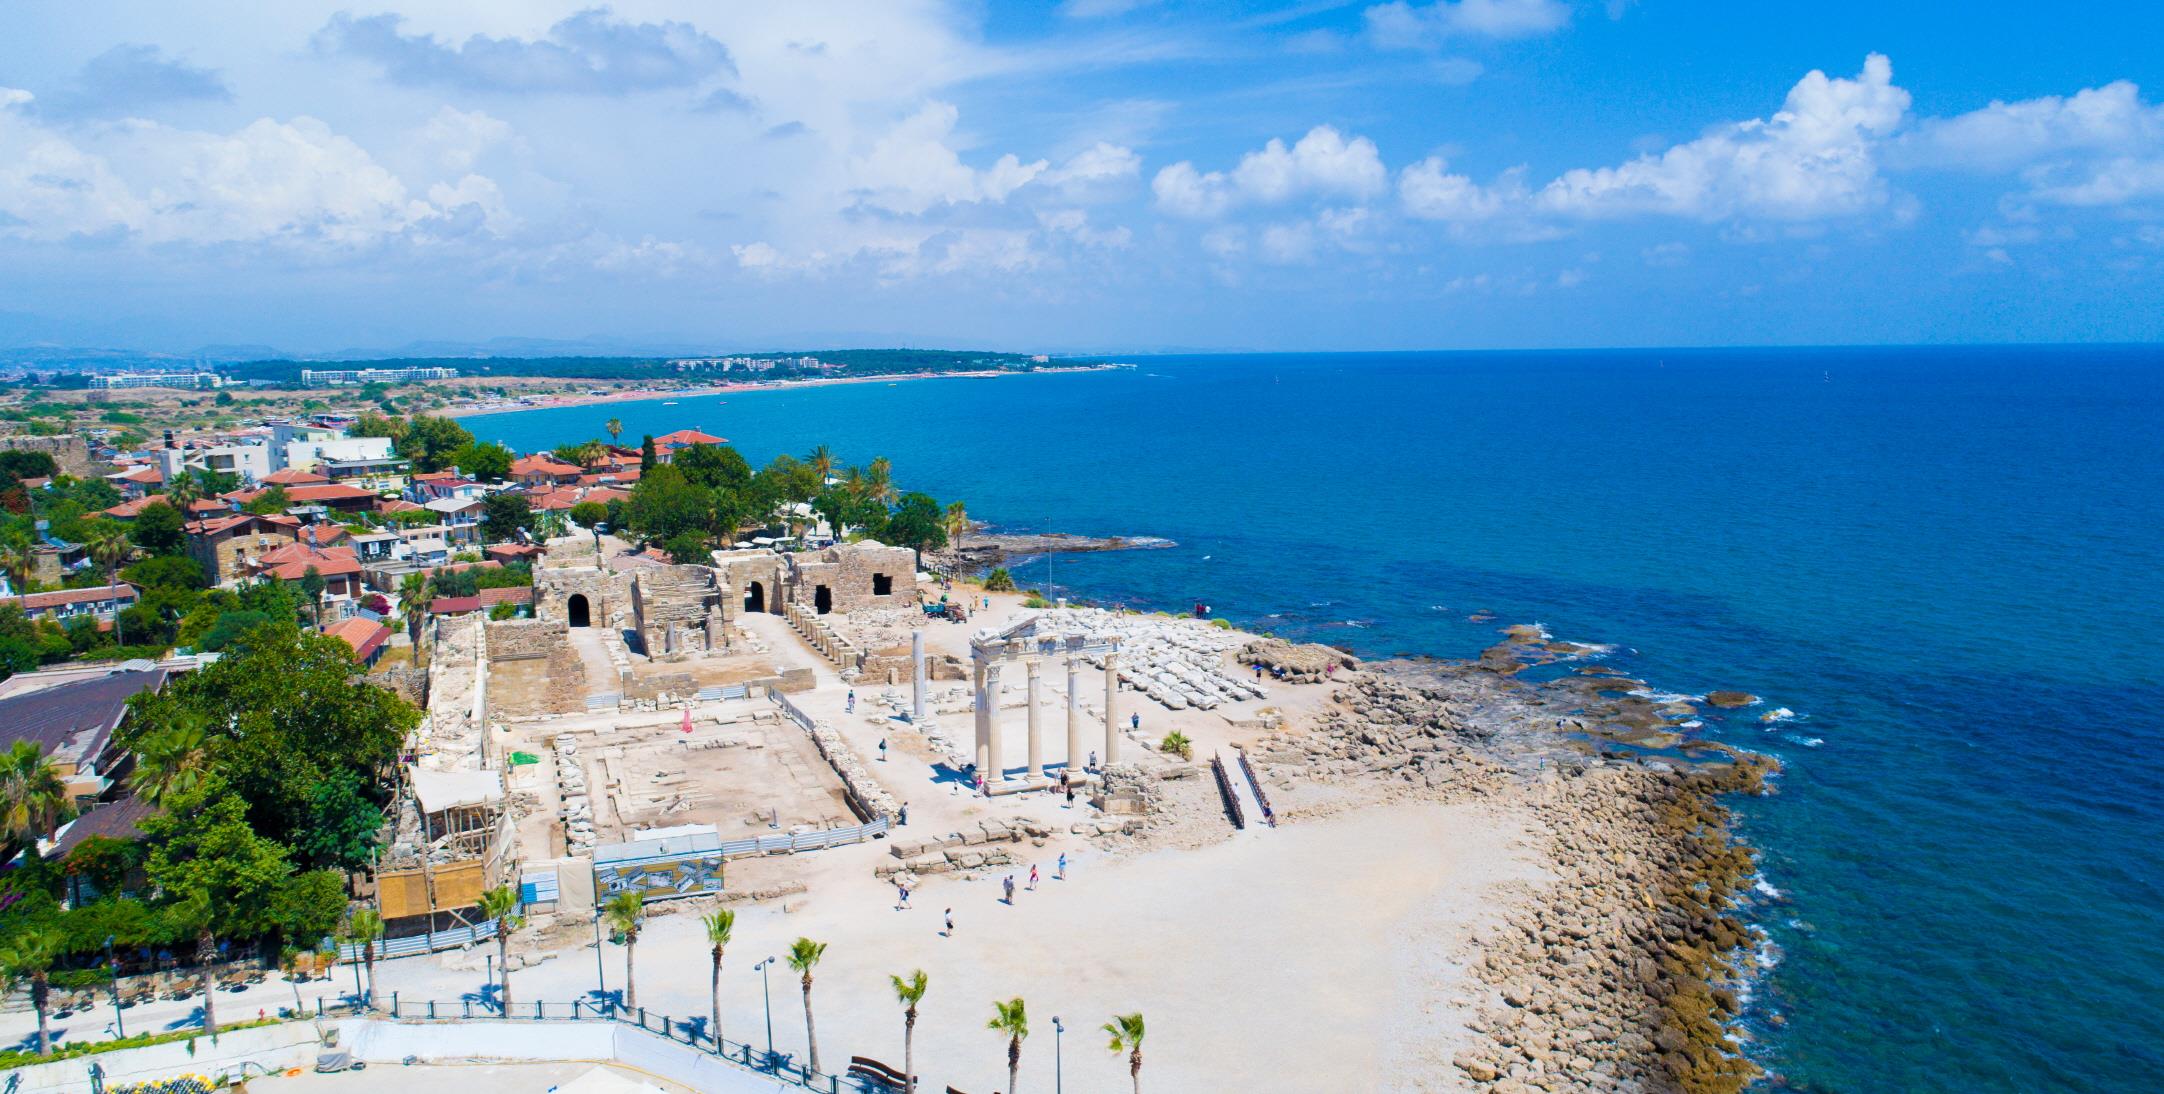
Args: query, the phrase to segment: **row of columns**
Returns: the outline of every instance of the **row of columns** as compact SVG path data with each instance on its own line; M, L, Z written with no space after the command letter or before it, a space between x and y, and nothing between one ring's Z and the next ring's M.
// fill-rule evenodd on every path
M1001 662L975 665L973 682L976 729L976 765L987 787L1004 779L1005 759L997 705ZM1031 657L1025 660L1027 696L1027 763L1024 778L1048 778L1043 756L1041 711L1042 701L1041 658ZM1084 758L1083 721L1079 691L1079 656L1069 656L1065 662L1067 677L1066 739L1068 767L1078 770ZM1119 762L1117 651L1105 654L1105 701L1103 765ZM918 709L922 709L922 663L918 665Z

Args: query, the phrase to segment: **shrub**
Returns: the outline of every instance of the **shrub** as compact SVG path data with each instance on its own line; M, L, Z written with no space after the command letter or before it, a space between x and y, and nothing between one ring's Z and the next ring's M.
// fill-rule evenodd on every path
M984 577L983 586L988 592L1012 592L1016 587L1009 571L1003 567L991 569Z
M1193 748L1191 739L1178 730L1168 731L1158 747L1162 752L1179 755L1184 759L1192 759Z
M1210 621L1213 626L1226 630L1233 630L1234 626L1230 620L1222 617L1217 617Z

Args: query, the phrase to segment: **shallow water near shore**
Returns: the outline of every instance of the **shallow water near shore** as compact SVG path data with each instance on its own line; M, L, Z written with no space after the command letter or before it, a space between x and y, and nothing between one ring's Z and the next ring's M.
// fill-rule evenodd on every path
M1750 691L1762 704L1704 713L1704 734L1783 758L1774 796L1737 803L1770 889L1751 910L1782 956L1753 994L1752 1052L1794 1087L1829 1090L2145 1089L2164 1062L2164 1025L2150 999L2164 972L2159 922L2164 740L2164 353L2154 349L1984 348L1146 357L1135 370L788 390L494 415L464 421L478 435L527 451L599 435L607 417L623 419L628 438L694 425L729 438L755 461L825 443L852 462L889 455L904 486L956 498L1004 530L1167 536L1177 549L1036 558L1016 568L1020 584L1176 612L1199 600L1240 624L1380 655L1474 656L1509 622L1540 621L1559 639L1618 645L1599 660L1666 692Z

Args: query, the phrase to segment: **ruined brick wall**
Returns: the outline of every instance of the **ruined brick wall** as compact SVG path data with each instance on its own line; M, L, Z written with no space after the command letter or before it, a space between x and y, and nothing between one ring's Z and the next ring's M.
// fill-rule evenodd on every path
M535 615L538 620L568 621L568 605L573 595L586 597L590 626L605 627L617 625L617 616L626 609L628 598L624 595L629 582L607 573L585 569L542 567L535 571Z
M568 627L562 620L514 620L487 621L487 652L491 662L546 658L558 649L569 650Z
M713 557L722 582L730 591L735 606L729 617L732 621L739 612L754 610L768 614L780 614L786 586L783 561L780 555L771 550L714 551Z
M827 548L809 556L794 556L788 585L791 601L815 610L821 586L827 590L828 611L845 613L871 609L912 607L918 603L914 552L907 548L889 547L869 540Z
M92 463L84 437L78 434L63 434L51 436L33 436L25 434L0 435L0 451L42 452L53 458L61 474L79 478L91 477L98 473L98 468Z
M697 565L677 565L643 570L632 579L630 602L634 627L645 653L651 658L682 655L697 651L721 651L728 646L729 624L736 614L728 588L718 582L715 569Z

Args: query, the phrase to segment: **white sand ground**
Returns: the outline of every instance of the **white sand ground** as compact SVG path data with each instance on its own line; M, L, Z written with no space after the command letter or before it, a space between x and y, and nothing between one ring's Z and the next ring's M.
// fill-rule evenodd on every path
M745 906L725 969L723 1023L731 1039L765 1040L757 959L782 954L799 934L831 943L813 990L824 1061L832 1068L859 1053L900 1065L902 1024L886 976L922 966L932 981L919 1024L917 1059L926 1087L980 1092L1004 1089L1004 1043L984 1027L994 999L1020 995L1029 1001L1034 1032L1024 1049L1022 1090L1053 1089L1055 1014L1067 1021L1063 1066L1071 1090L1122 1089L1125 1063L1108 1051L1098 1027L1114 1013L1141 1009L1149 1020L1146 1081L1152 1091L1445 1089L1451 1080L1446 1049L1462 1032L1455 962L1436 960L1463 947L1466 933L1498 909L1497 886L1535 876L1516 818L1479 807L1428 804L1376 808L1234 838L1200 850L1078 859L1067 881L1045 880L1010 908L1000 903L997 880L930 879L912 911L894 912L892 891L862 871L820 880L798 910ZM639 1000L652 1011L690 1019L705 1014L709 965L697 920L689 915L656 915L638 944ZM479 989L481 977L448 956L380 964L380 990L447 1000ZM564 1000L593 989L595 969L590 945L515 974L514 998ZM778 964L773 979L775 1043L782 1052L804 1052L802 1001L795 980ZM611 989L622 987L623 949L609 944L604 957ZM959 921L955 938L939 937L940 912L951 904ZM1418 1060L1425 1076L1406 1075L1390 1065Z

